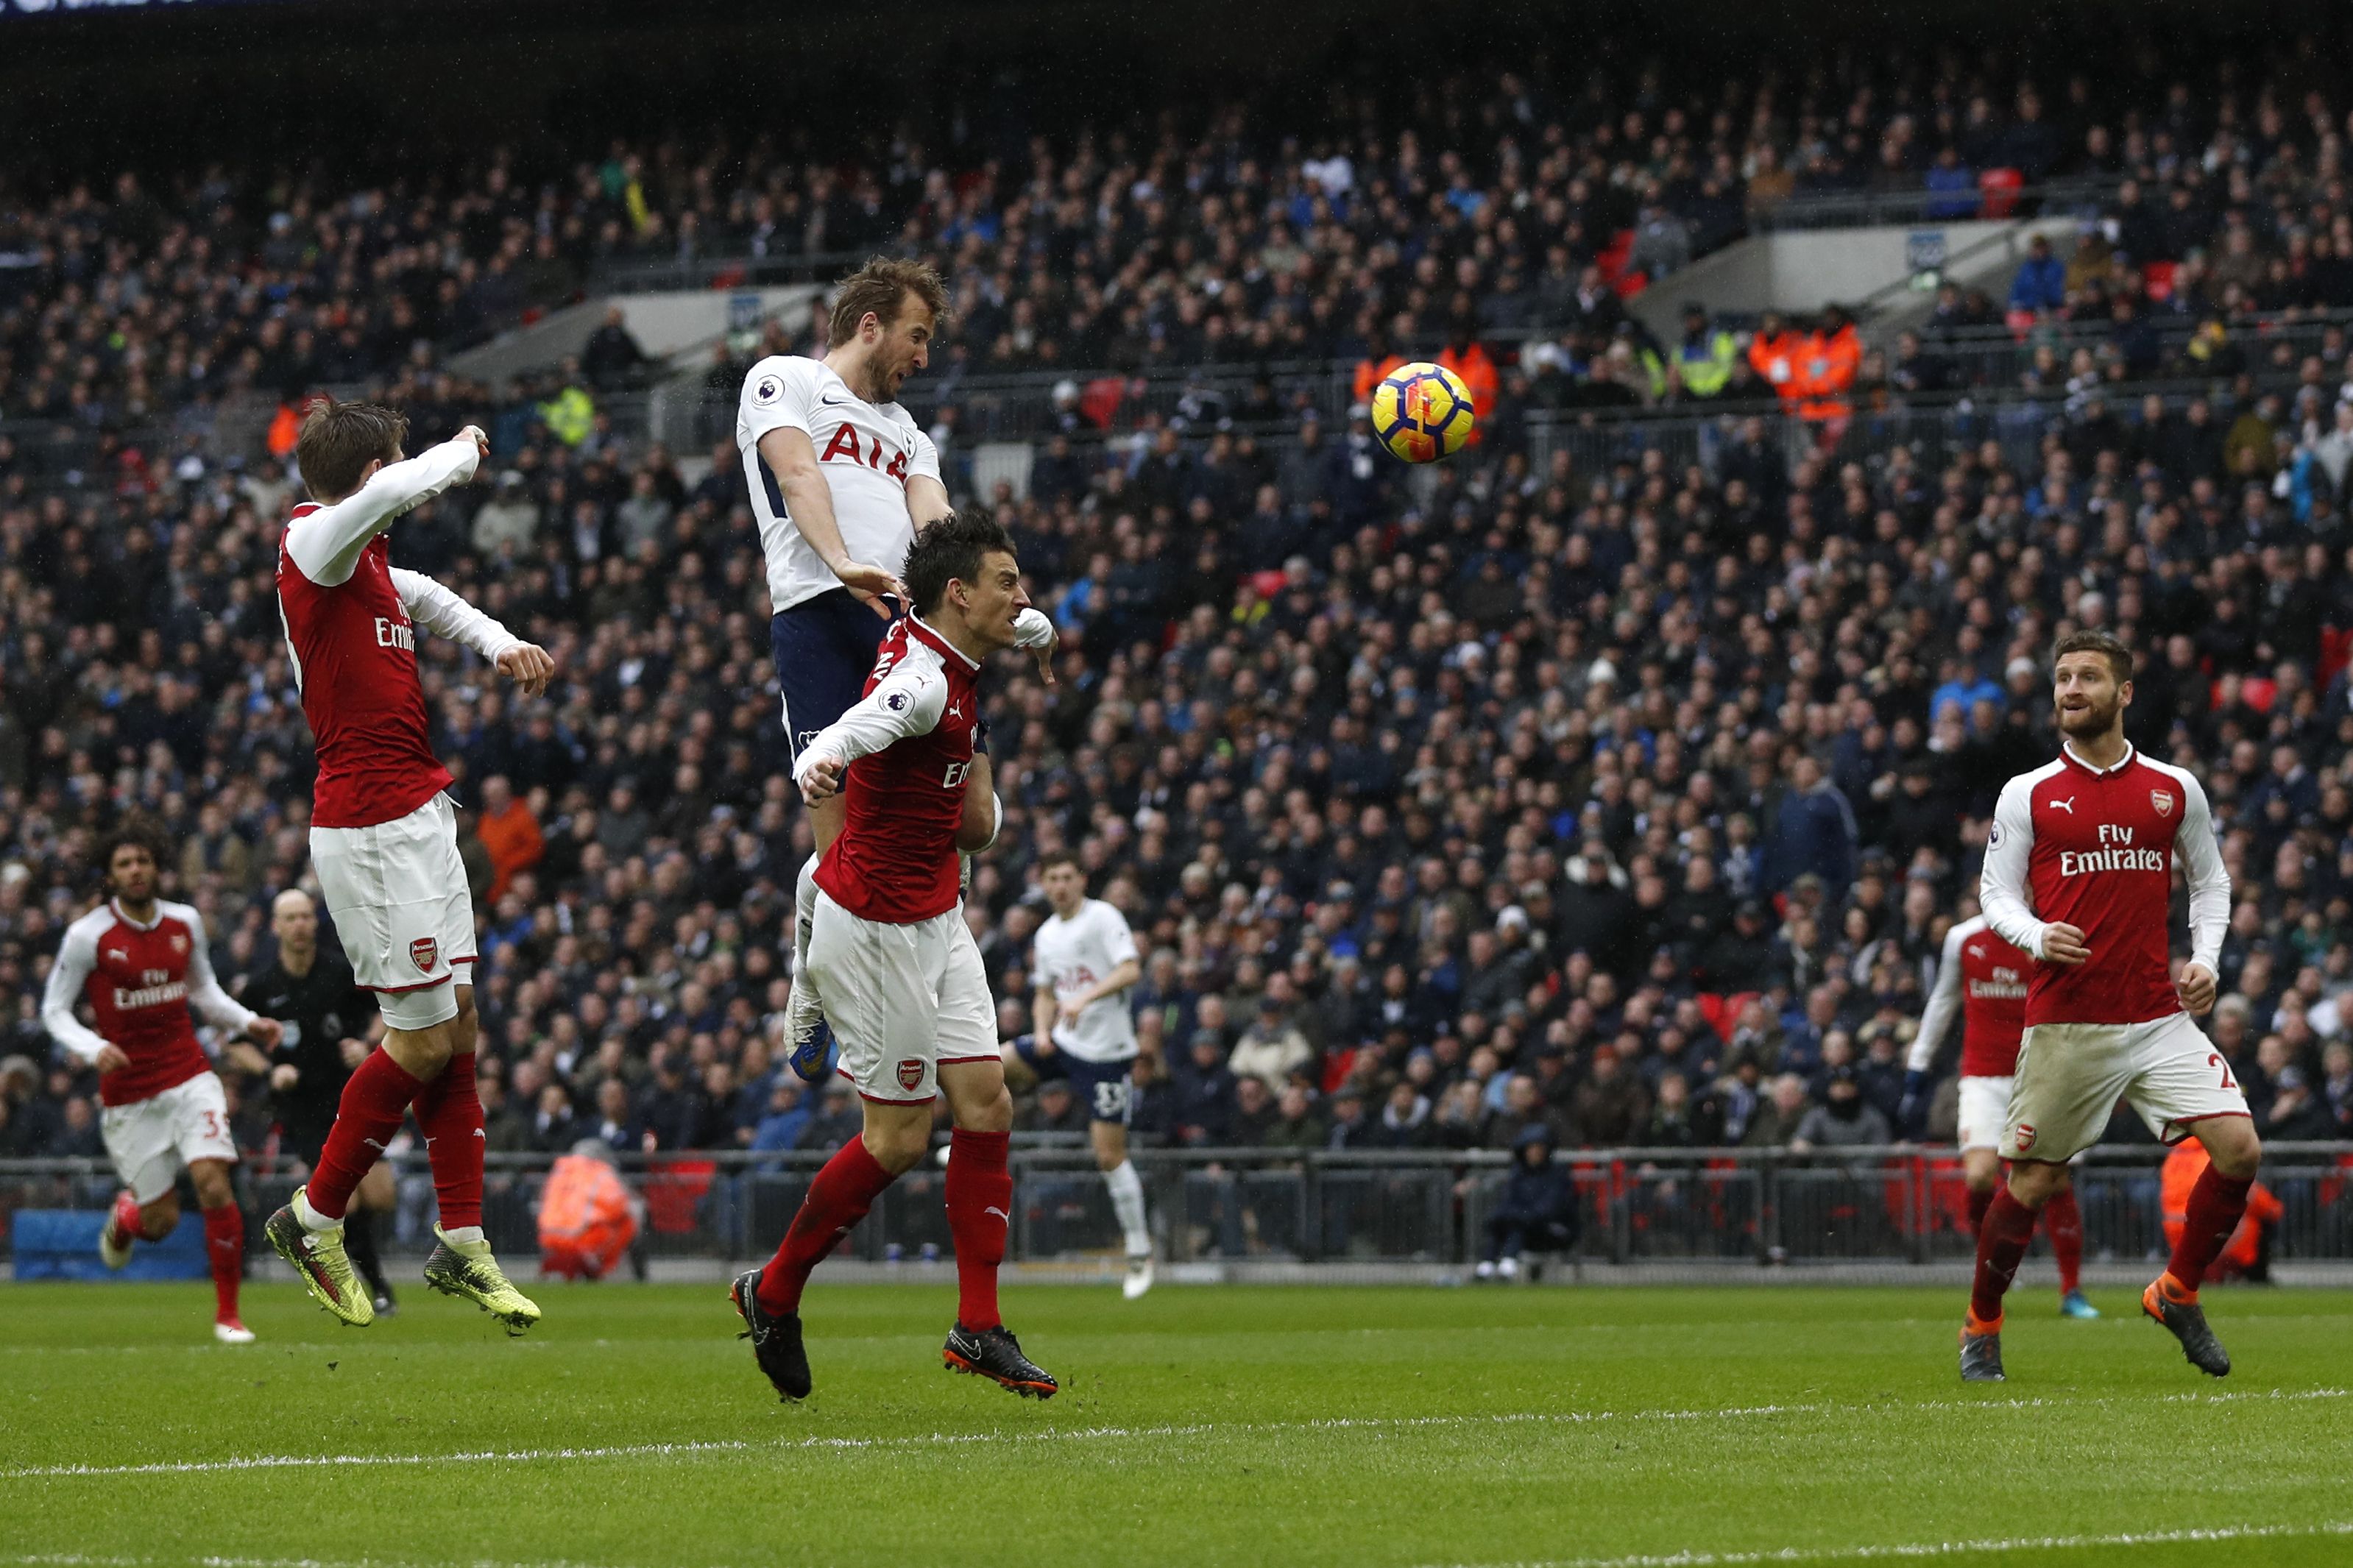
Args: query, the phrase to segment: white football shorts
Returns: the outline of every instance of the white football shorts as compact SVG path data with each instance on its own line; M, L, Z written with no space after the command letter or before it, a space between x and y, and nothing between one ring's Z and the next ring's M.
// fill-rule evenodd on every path
M2213 1117L2250 1115L2246 1100L2226 1061L2186 1013L2126 1026L2057 1024L2030 1026L2022 1038L2000 1152L2004 1158L2062 1163L2098 1141L2119 1098L2128 1100L2154 1136L2169 1146L2189 1136L2192 1124Z
M982 961L960 908L911 925L872 921L855 915L818 890L806 970L839 1045L839 1069L866 1100L888 1104L927 1104L935 1097L937 1065L974 1060L1000 1061L994 1007Z
M2013 1082L2012 1077L1963 1077L1959 1080L1956 1142L1962 1150L1978 1149L1998 1150L2005 1129Z
M453 806L446 794L438 794L403 818L364 827L312 827L311 850L326 903L359 985L375 992L387 1026L411 1031L430 1027L457 1016L454 983L470 984L476 954L474 918L467 876L457 848Z
M101 1120L102 1140L118 1174L142 1206L170 1194L180 1170L187 1163L207 1158L235 1163L238 1155L230 1132L224 1089L218 1076L208 1070L147 1099L105 1109Z

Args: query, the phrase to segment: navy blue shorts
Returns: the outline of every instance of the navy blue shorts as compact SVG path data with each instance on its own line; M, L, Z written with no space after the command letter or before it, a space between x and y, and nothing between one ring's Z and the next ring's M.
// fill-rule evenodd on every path
M790 759L797 760L801 750L860 699L890 623L845 588L828 591L772 616L772 651Z
M1083 1104L1092 1121L1127 1126L1131 1120L1134 1099L1132 1074L1134 1058L1105 1062L1088 1061L1059 1049L1044 1064L1048 1068L1059 1064L1075 1099ZM1036 1066L1035 1058L1023 1053Z

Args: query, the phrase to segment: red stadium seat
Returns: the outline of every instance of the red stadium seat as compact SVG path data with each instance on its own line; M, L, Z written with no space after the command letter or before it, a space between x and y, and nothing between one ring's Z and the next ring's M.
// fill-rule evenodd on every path
M2006 219L2013 215L2024 182L2021 172L2013 168L1994 168L1984 171L1978 177L1978 186L1984 196L1980 216L1989 219Z

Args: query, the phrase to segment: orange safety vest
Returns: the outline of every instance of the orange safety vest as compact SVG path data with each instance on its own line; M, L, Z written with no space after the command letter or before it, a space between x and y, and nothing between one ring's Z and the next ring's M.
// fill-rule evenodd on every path
M1759 377L1767 383L1785 405L1795 405L1799 396L1797 380L1799 373L1798 354L1800 344L1796 333L1785 332L1770 338L1760 332L1751 340L1747 356L1752 368Z
M1374 389L1393 372L1409 362L1404 356L1393 353L1379 359L1368 357L1359 362L1354 373L1352 402L1358 404L1369 404Z
M1797 382L1800 416L1810 420L1842 419L1852 412L1846 395L1855 379L1861 358L1859 336L1851 324L1833 334L1809 333L1799 351Z
M638 1225L629 1206L628 1192L616 1170L602 1160L585 1155L566 1155L554 1162L543 1188L538 1220L539 1239L544 1265L550 1272L602 1277L619 1261L638 1235Z

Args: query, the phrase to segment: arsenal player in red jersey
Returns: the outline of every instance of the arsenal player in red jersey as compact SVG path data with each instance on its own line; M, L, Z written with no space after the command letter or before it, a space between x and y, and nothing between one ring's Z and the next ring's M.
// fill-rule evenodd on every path
M2067 1162L2096 1140L2120 1096L2167 1144L2196 1136L2213 1162L2189 1196L2185 1226L2165 1272L2143 1292L2143 1311L2177 1336L2189 1362L2212 1376L2227 1375L2231 1361L2206 1322L2197 1294L2206 1271L2242 1217L2262 1154L2243 1096L2225 1060L2191 1020L2211 1009L2231 894L2202 787L2188 772L2143 757L2125 740L2122 713L2132 699L2130 652L2112 636L2086 630L2062 637L2055 648L2053 697L2063 743L2059 760L2009 782L1999 798L1981 876L1981 906L1994 931L2037 960L2029 984L2023 1033L2000 1150L2012 1170L1980 1226L1975 1287L1959 1343L1965 1381L2000 1381L2002 1300L2042 1207L2070 1182ZM2176 976L2169 968L2169 903L2176 863L2188 881L2190 957Z
M406 417L380 406L326 402L308 415L298 439L297 458L311 500L294 509L281 542L276 584L286 640L319 763L310 844L322 890L359 985L375 992L387 1032L345 1083L333 1124L309 1180L268 1223L265 1232L318 1302L348 1325L368 1325L375 1311L343 1246L343 1221L352 1192L414 1109L431 1163L438 1204L438 1243L424 1275L436 1289L474 1301L519 1334L541 1316L500 1270L480 1229L484 1121L475 1086L474 926L467 878L457 850L449 774L433 753L415 653L417 625L467 644L532 695L545 688L553 660L431 578L390 566L386 531L399 517L475 473L488 443L474 426L413 459L403 457Z
M1980 1229L2002 1173L1999 1152L2023 1026L2027 980L2034 961L1995 932L1981 914L1955 923L1945 938L1933 989L1911 1048L1899 1123L1907 1135L1915 1135L1925 1117L1931 1064L1957 1015L1963 1023L1957 1128L1973 1233ZM2080 1290L2082 1224L2072 1185L2063 1185L2045 1204L2042 1215L2060 1274L2061 1312L2071 1319L2095 1319L2100 1315Z
M1026 1357L999 1317L997 1285L1013 1195L1007 1157L1011 1118L988 982L961 908L958 853L993 841L997 813L986 755L977 751L980 668L990 653L1017 647L1026 599L1009 537L992 519L947 517L922 531L908 552L903 574L913 610L886 634L862 698L801 748L795 778L811 802L844 795L843 827L821 857L807 973L839 1046L839 1068L863 1100L863 1130L820 1171L772 1260L736 1278L732 1293L762 1370L787 1400L810 1391L798 1308L808 1274L930 1145L934 1096L945 1095L954 1121L944 1195L958 1269L959 1310L943 1354L951 1369L987 1376L1024 1396L1051 1397L1057 1382Z
M175 1177L185 1167L203 1215L216 1298L216 1338L227 1344L253 1342L238 1313L245 1229L229 1179L237 1154L229 1131L224 1089L196 1037L191 1012L269 1048L280 1040L280 1026L236 1004L214 978L203 921L195 908L157 898L160 845L134 823L114 831L101 846L111 898L70 925L48 976L42 1010L44 1025L61 1048L99 1071L104 1142L124 1186L100 1237L100 1256L111 1268L125 1266L136 1237L159 1241L179 1224ZM95 1029L75 1017L76 1003L88 1002Z

